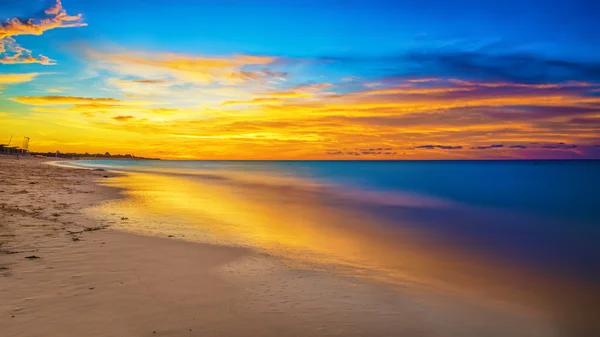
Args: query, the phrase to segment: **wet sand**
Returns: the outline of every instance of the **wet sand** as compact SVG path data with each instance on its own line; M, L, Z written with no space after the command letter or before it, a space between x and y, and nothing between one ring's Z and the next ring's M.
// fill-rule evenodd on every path
M116 230L117 225L128 221L125 214L115 214L104 219L90 219L84 209L121 196L118 189L97 184L116 173L50 166L37 159L16 159L3 157L0 161L0 322L3 336L476 336L562 336L547 318L542 315L499 305L491 307L430 289L407 286L403 289L389 288L377 283L333 274L320 270L298 269L281 264L278 260L249 249L188 242L177 235L161 237L143 236Z

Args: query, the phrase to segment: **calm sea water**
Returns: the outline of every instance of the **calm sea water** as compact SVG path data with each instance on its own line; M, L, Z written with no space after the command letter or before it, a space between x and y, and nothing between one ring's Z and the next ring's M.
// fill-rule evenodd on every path
M311 193L328 191L319 203L331 203L341 207L360 209L379 221L389 228L396 227L424 233L433 238L423 244L455 246L466 252L492 256L499 261L547 272L565 273L573 277L600 280L600 161L315 161L159 161L100 160L75 162L78 166L102 167L131 172L176 176L182 179L207 179L231 185L244 183L252 191L259 191L262 184L277 185L281 189L264 202L275 205L291 193L306 186L312 186ZM298 204L298 199L284 201ZM371 226L367 220L360 226ZM342 205L339 200L352 201ZM317 216L314 222L322 222Z
M597 336L600 326L596 316L600 309L600 161L155 161L72 161L68 165L109 168L126 174L104 180L105 184L123 188L125 197L91 209L91 213L125 230L163 236L170 235L195 241L246 246L278 257L301 268L322 269L349 277L368 279L417 293L434 289L445 294L459 294L460 300L473 299L482 306L504 303L541 312L557 325L565 336Z
M468 204L519 210L536 214L596 225L600 223L600 161L164 161L98 160L94 161L78 161L79 165L129 170L187 172L196 170L209 171L236 171L310 178L321 182L374 191L413 192Z

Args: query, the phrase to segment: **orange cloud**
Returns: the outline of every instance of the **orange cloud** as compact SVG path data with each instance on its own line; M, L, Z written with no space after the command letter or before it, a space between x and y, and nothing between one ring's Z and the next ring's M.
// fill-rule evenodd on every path
M87 24L82 22L82 15L70 16L64 9L60 0L57 0L56 4L51 8L45 11L48 17L40 19L31 19L25 20L18 18L8 19L5 23L0 25L0 40L9 37L21 35L42 35L45 31L57 28L62 28L88 26Z
M0 60L0 64L31 64L52 65L57 64L52 60L45 56L41 55L36 57L29 55L24 56L21 54L16 54L9 57L1 58Z
M44 12L45 17L37 19L31 18L26 20L18 18L7 19L4 23L0 24L0 54L7 54L5 55L0 55L0 64L11 64L38 63L44 65L51 65L55 64L52 60L45 56L41 55L37 57L31 55L31 51L24 48L20 47L12 37L23 35L41 35L46 31L57 28L64 28L88 26L83 22L81 13L75 16L68 15L60 0L57 0L56 4ZM11 55L7 55L10 51Z
M138 118L144 117L145 120L158 121L162 121L175 116L179 117L197 114L197 111L163 107L153 107L158 103L153 101L131 100L122 100L111 98L96 98L65 96L21 96L10 99L20 103L34 106L29 110L36 113L40 116L44 114L50 114L61 119L80 114L86 117L95 117L101 114L124 116L132 116Z
M6 39L6 41L0 40L0 44L5 43L2 45L5 53L9 51L13 54L9 55L0 55L0 64L29 64L36 63L44 65L54 65L55 61L41 54L37 57L31 55L31 51L16 45L16 42L9 38Z
M39 75L43 75L45 73L13 73L11 74L0 74L0 90L2 90L6 88L7 87L1 84L16 84L29 82Z
M117 104L95 103L87 103L85 104L76 104L71 107L66 108L63 104L59 104L55 106L51 107L35 107L30 110L33 111L47 113L53 113L60 114L68 112L71 113L79 113L83 114L88 117L91 117L98 113L105 113L110 112L125 113L138 112L140 107L130 106L126 106Z

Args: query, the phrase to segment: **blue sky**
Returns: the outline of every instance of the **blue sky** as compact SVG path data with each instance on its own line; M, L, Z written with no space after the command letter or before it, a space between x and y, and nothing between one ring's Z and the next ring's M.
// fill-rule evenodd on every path
M512 1L480 1L470 0L454 1L432 0L417 1L299 0L278 1L274 0L240 1L217 0L209 1L178 0L169 2L159 0L101 1L69 0L67 4L70 12L83 14L89 25L86 29L64 31L57 33L49 31L43 40L32 37L21 37L31 48L39 44L44 52L55 42L69 42L77 38L116 43L130 43L138 47L190 52L273 54L300 57L336 54L360 54L383 55L401 52L408 49L434 47L453 42L469 41L473 44L488 42L504 42L507 47L552 55L567 55L590 60L598 50L596 33L600 28L597 18L600 6L596 1ZM34 7L29 0L4 1L0 9L0 15L7 18L15 16L26 18L46 8L53 1L36 1Z

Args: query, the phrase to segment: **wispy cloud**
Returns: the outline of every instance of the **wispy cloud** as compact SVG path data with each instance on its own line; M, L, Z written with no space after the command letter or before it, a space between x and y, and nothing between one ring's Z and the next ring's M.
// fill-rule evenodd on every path
M26 83L31 81L35 79L38 75L51 74L49 73L10 73L6 74L0 74L0 90L6 89L5 84L15 84Z
M30 105L61 105L84 104L111 104L120 103L123 101L113 98L91 98L85 97L63 96L18 96L11 99L20 103Z
M9 73L7 74L0 74L0 84L13 84L29 82L31 81L39 75L42 75L39 73Z
M60 93L65 91L69 89L70 88L64 87L54 87L56 88L51 88L47 89L47 92L52 93Z
M280 104L284 101L283 100L276 98L254 98L256 99L248 100L236 100L226 101L221 104L222 106L235 105L263 105Z
M175 79L185 83L218 84L242 84L253 81L276 80L283 80L288 74L267 68L278 59L270 56L246 55L242 54L229 56L214 56L194 55L115 49L111 51L98 50L84 46L82 49L85 57L94 63L96 67L110 70L120 75L141 77L141 83L156 83L156 79Z

